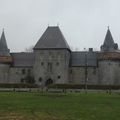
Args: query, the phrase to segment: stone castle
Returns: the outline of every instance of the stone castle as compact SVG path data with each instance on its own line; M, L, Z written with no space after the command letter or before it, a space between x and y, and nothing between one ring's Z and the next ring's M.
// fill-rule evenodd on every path
M114 41L111 34L109 28L108 28L103 45L101 45L101 50L99 51L95 51L94 52L92 48L89 48L89 51L71 51L71 50L64 37L59 27L57 26L49 26L33 48L33 52L27 53L29 52L11 53L7 46L4 30L2 33L0 40L0 83L24 83L28 82L30 78L34 79L35 83L42 86L46 86L50 84L64 84L68 83L77 84L83 84L88 83L86 84L101 85L116 85L120 84L120 51L118 50L118 46Z

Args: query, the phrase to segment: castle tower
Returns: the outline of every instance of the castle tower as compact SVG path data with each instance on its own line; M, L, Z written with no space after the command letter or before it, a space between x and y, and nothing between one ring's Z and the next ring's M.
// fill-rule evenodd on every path
M69 69L70 53L71 53L70 50L69 46L66 41L59 27L57 26L49 26L41 37L37 43L34 48L35 58L34 70L34 74L36 82L37 83L44 86L49 84L56 83L67 83L68 81L68 73Z
M7 46L5 35L4 30L3 30L0 40L0 82L4 82L2 83L8 82L9 67L11 62L12 62L12 59L10 55L10 52Z
M120 52L118 50L118 46L114 41L110 31L108 27L107 33L103 44L101 47L101 51L98 55L98 59L99 71L99 83L102 84L111 85L115 85L120 84L119 80L120 76Z

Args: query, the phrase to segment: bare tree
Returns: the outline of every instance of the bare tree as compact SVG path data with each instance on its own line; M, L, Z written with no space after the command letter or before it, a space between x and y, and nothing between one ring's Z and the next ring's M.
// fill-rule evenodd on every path
M25 49L25 52L33 52L33 45Z

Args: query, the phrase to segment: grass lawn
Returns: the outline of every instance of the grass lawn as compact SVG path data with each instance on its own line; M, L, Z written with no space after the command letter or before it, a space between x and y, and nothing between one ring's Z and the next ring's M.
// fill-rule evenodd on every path
M98 93L100 94L94 93L87 93L89 94L81 93L77 93L65 94L59 93L61 94L55 93L31 93L11 92L0 92L0 120L120 120L120 95L115 93L111 95L103 93Z

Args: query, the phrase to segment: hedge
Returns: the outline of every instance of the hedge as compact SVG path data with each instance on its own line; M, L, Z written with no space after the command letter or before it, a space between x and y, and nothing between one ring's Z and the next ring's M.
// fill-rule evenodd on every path
M52 88L61 89L85 89L85 84L52 84L48 86L48 88ZM109 90L107 89L111 90L110 89L116 90L120 89L120 85L87 85L87 89L94 89L98 90L96 89L100 90L98 89L103 90Z
M22 83L0 83L0 88L38 88L38 85L34 84ZM85 84L52 84L47 86L48 88L61 89L85 89ZM120 89L120 85L87 85L87 89L94 89L98 90L96 89L100 90L98 89L103 90L112 90L110 89L116 90Z
M30 84L22 83L0 83L0 88L37 88L38 86L34 84Z

